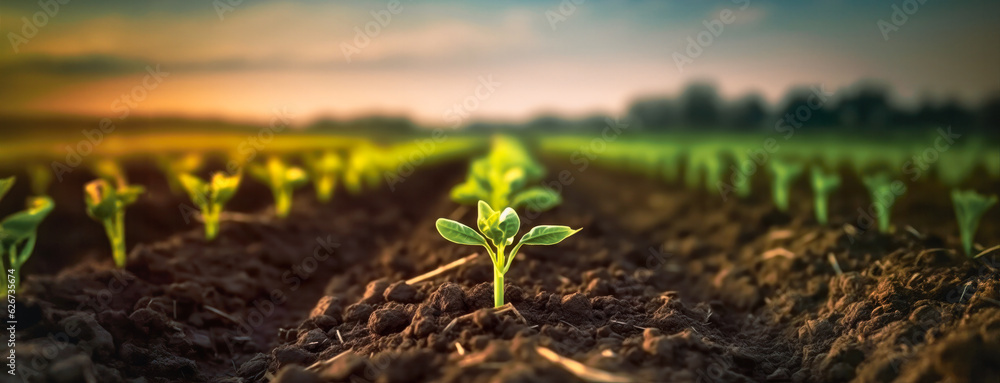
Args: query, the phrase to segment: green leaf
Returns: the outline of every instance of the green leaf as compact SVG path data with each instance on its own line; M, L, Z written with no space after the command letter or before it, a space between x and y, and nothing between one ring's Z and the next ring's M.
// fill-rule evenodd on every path
M550 188L536 186L523 191L515 195L512 204L513 208L529 207L538 211L544 211L559 205L562 201L560 195Z
M962 191L955 189L951 194L960 232L961 239L963 243L963 247L968 257L973 257L972 250L975 235L981 219L985 212L997 203L998 199L996 195L983 195L978 193L973 190Z
M455 243L467 245L477 245L488 246L486 240L478 233L473 229L465 225L455 221L441 218L436 221L436 227L439 233L447 240Z
M104 179L97 179L85 185L85 200L88 215L99 220L104 220L110 218L114 213L117 200L116 190Z
M481 232L486 232L489 228L488 224L489 218L493 216L495 212L489 204L483 200L479 200L477 206L477 225Z
M305 171L298 167L291 167L287 168L284 174L284 181L293 189L294 189L306 184L308 181L308 177Z
M0 179L0 200L2 200L4 196L12 187L15 182L16 178L12 175L11 177Z
M336 152L332 151L326 151L319 154L307 154L304 158L314 176L317 176L321 174L331 174L337 171L343 167L343 162Z
M464 205L473 204L488 197L488 192L474 179L471 178L456 186L451 190L450 195L451 199L456 202Z
M526 175L524 169L520 168L511 168L504 173L502 182L509 185L509 190L518 190L524 187L526 182Z
M507 206L499 216L499 227L503 237L506 240L505 245L511 244L520 227L520 221L516 212L511 208Z
M178 176L180 183L188 194L193 203L199 206L205 206L209 203L208 199L209 189L207 185L200 179L190 174L183 173Z
M490 239L493 244L498 246L504 243L506 239L503 232L499 226L499 221L501 213L494 211L484 222L480 224L480 230L486 238Z
M129 205L133 203L137 200L139 196L145 192L145 187L138 185L129 185L124 187L120 187L117 191L118 197L121 202L125 205Z
M567 226L542 225L533 228L521 238L518 245L552 245L560 242L582 229L574 230Z
M29 199L27 210L15 213L0 222L0 231L5 235L0 238L0 243L6 248L27 238L35 234L37 228L45 217L54 209L54 203L50 197L42 196Z
M211 182L211 188L212 198L217 205L222 205L229 201L235 194L241 181L242 175L239 174L228 176L224 173L220 172L214 174Z

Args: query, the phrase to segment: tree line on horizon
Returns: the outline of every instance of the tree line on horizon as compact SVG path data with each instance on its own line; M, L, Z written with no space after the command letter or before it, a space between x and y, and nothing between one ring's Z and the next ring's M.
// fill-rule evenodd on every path
M697 82L689 85L677 96L651 96L638 98L631 103L623 116L610 116L599 114L573 119L551 114L544 114L524 123L473 121L463 129L470 133L486 133L501 132L564 133L603 129L611 118L628 123L630 128L647 132L706 131L761 132L776 129L777 124L790 123L818 130L881 132L894 132L933 127L951 127L995 137L1000 136L1000 91L991 94L976 105L967 105L954 98L937 100L926 97L909 107L899 106L887 86L871 82L861 84L829 94L827 90L805 86L794 88L777 105L769 105L760 94L750 94L734 100L722 99L713 83ZM319 119L296 131L389 136L416 133L426 128L404 116L373 115L351 119ZM122 131L137 132L191 132L195 131L242 132L253 125L214 119L189 119L178 117L145 117L135 116L122 124ZM74 116L32 117L0 116L0 123L6 126L23 126L27 129L0 129L0 137L8 139L26 135L77 131L94 126L93 118Z
M774 129L780 120L787 124L790 118L800 125L821 129L879 131L892 132L916 128L952 126L997 136L1000 125L1000 92L994 93L977 105L966 105L954 98L941 101L924 98L914 107L904 107L895 102L888 87L872 83L867 83L825 95L825 100L819 101L817 96L818 88L805 86L792 89L777 105L769 105L760 94L750 94L735 100L723 100L711 83L692 83L678 97L658 96L638 98L630 104L625 115L630 127L653 132L686 131L764 131ZM542 115L522 125L530 130L556 130L601 129L606 126L608 116L596 115L574 120L552 115ZM487 122L475 122L468 127L473 130L491 130L519 127L513 124L494 124Z

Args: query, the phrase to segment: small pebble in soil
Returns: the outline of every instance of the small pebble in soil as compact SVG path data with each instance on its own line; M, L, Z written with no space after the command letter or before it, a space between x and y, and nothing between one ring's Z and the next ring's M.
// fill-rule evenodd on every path
M384 292L389 286L389 282L384 279L379 279L371 282L366 286L366 290L361 301L371 304L376 304L384 301Z
M525 295L523 291L519 286L515 285L507 284L505 288L505 298L506 302L514 303L518 303L523 301Z
M275 348L272 354L278 366L285 366L290 364L309 365L314 362L316 358L315 355L307 351L296 345L285 345Z
M313 352L318 352L326 348L330 344L329 339L324 331L318 328L310 331L299 336L297 345L299 345L308 351Z
M398 281L388 286L384 293L384 300L402 303L416 303L420 300L417 299L417 290L412 286L403 281Z
M610 286L606 280L602 279L593 279L587 286L585 290L586 295L591 297L606 296L611 294Z
M440 286L431 294L429 299L431 305L442 312L448 312L461 311L466 309L465 298L465 293L460 285L447 282Z
M424 317L418 316L413 321L406 332L416 338L423 338L435 332L437 328L434 317Z
M345 311L344 318L344 322L349 323L367 321L369 317L374 310L369 304L359 302L355 304L348 307Z
M387 335L399 332L406 328L412 318L407 312L404 306L395 305L391 305L379 309L373 312L368 321L368 328L373 334L382 335Z
M490 330L497 326L499 322L497 317L492 309L480 309L475 312L473 316L473 320L476 325L485 330Z
M247 380L254 381L262 376L266 373L268 364L271 358L266 354L262 353L258 353L252 358L240 366L237 371L237 375Z
M327 315L323 315L313 318L312 323L318 328L327 331L336 326L340 324L339 317L335 317Z
M578 293L573 293L562 298L560 305L563 311L563 320L576 324L582 323L588 319L592 307L589 299L584 294Z
M310 318L318 317L324 315L338 318L343 315L343 301L341 298L327 295L321 298L310 314Z

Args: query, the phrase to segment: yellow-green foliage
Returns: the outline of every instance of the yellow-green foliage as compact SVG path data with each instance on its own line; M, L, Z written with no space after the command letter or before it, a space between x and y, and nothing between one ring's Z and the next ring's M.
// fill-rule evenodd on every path
M275 201L275 213L277 217L282 218L287 217L291 210L293 193L295 189L299 188L307 183L308 177L306 173L300 167L289 166L277 156L268 157L267 163L263 165L255 163L250 164L249 169L250 174L255 178L269 186Z
M546 170L530 156L522 144L510 137L499 136L494 138L492 150L487 156L473 161L466 180L451 190L451 198L458 203L470 205L482 200L493 206L518 208L529 207L538 211L544 211L561 203L561 197L551 189L540 186L529 186L541 180Z
M209 182L204 181L190 174L183 174L179 176L180 183L191 199L200 209L205 228L206 240L212 240L217 236L219 229L221 212L225 204L235 195L241 180L241 174L231 175L219 172L214 174Z
M84 197L88 215L103 224L111 245L113 258L117 267L124 268L126 261L125 230L125 208L135 202L145 190L142 186L132 185L127 185L122 177L118 179L115 185L104 179L100 179L92 181L86 185Z

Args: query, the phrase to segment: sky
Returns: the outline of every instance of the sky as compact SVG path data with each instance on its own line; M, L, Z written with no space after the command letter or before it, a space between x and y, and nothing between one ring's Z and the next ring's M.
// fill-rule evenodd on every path
M1000 29L994 20L1000 9L998 1L817 1L787 2L752 0L716 1L405 1L315 1L207 0L203 1L53 0L45 8L42 1L5 1L0 6L0 114L71 115L114 117L171 115L263 122L284 110L303 122L322 117L349 118L377 114L408 116L425 125L463 124L476 119L523 121L545 112L570 117L599 113L620 115L636 97L678 94L693 81L712 81L726 99L757 93L774 104L794 85L819 84L833 92L868 79L888 84L901 104L925 98L957 98L972 105L1000 88Z

